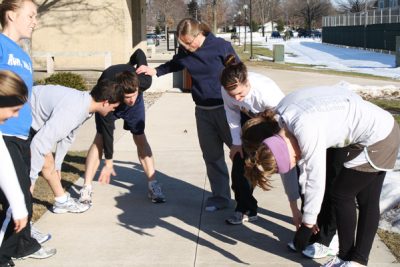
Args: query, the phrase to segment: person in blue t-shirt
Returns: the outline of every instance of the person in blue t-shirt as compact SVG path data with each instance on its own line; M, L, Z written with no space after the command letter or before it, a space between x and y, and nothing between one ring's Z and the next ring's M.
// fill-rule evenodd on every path
M146 66L140 66L137 70L138 74L144 73L151 76L155 75L160 76L173 72L181 71L186 68L192 77L192 86L191 91L192 97L196 105L195 112L198 136L200 145L203 155L212 192L212 196L207 199L205 211L213 211L229 207L231 196L229 185L229 174L224 155L224 144L231 148L232 140L229 127L226 118L221 91L220 74L224 67L224 60L229 54L233 54L238 58L233 48L230 43L220 38L215 37L211 32L209 27L204 23L191 18L185 18L178 23L177 30L177 35L180 45L177 54L169 61L155 68L156 69Z
M19 44L23 39L30 39L33 31L37 23L37 5L31 0L3 0L0 6L0 22L3 30L0 36L0 70L10 70L20 76L25 83L30 97L33 82L32 65L29 55L22 50ZM18 117L10 119L0 126L4 141L15 167L20 186L25 198L26 207L28 211L28 222L30 222L32 215L32 207L31 182L29 177L30 163L30 144L29 135L32 119L31 109L28 103L25 103L19 113ZM5 229L3 241L0 248L0 266L6 266L10 265L11 257L18 258L24 257L41 258L50 257L56 253L55 249L48 249L41 247L37 240L31 237L31 228L29 223L24 229L17 233L14 230L14 223L10 218L10 213L6 213L9 208L9 202L0 193L0 202L4 208L0 211L0 221L2 224L2 229Z

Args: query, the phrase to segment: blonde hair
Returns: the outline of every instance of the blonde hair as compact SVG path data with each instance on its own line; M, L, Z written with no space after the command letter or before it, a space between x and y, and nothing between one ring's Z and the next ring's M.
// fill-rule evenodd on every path
M267 191L272 188L271 181L271 176L278 171L277 164L275 158L269 148L262 144L261 144L254 154L245 160L245 177L249 180L253 187L258 186L264 190Z
M177 31L177 37L179 38L180 36L187 35L196 36L200 33L205 36L206 35L211 31L208 25L195 19L191 18L184 18L178 23L176 33Z
M28 91L27 87L25 83L18 75L11 71L7 70L0 70L0 97L12 97L18 100L18 102L25 103L28 99Z
M266 110L258 114L253 118L247 121L242 128L242 144L243 148L249 156L245 162L245 177L249 180L253 187L258 186L265 190L269 190L272 188L270 176L278 171L276 160L269 148L268 148L262 143L264 139L270 137L279 132L281 128L275 118L276 113L271 109L266 109Z
M23 2L29 1L34 3L35 4L36 4L35 1L31 0L3 0L1 4L0 5L0 23L3 29L7 24L7 19L6 15L7 11L16 11L22 7Z

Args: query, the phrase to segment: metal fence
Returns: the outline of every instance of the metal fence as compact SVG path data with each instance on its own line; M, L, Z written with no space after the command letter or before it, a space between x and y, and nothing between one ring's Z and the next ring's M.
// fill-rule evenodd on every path
M392 23L390 24L382 24L354 26L345 26L327 27L323 27L322 42L327 43L355 47L359 47L363 48L380 50L391 51L396 51L396 36L400 36L400 23Z
M395 8L391 8L368 10L367 12L363 12L343 14L335 16L329 16L323 17L322 21L323 27L349 26L359 26L375 24L381 24L400 23L400 6Z

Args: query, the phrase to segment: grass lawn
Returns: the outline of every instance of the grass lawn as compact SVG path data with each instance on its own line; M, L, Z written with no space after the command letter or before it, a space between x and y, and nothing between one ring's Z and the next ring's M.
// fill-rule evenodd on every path
M62 185L64 189L68 190L76 181L79 177L83 175L85 167L86 151L80 152L69 152L65 158L62 168ZM54 202L54 195L48 184L41 175L37 180L33 194L33 216L32 220L37 221L47 210L51 210L51 208Z

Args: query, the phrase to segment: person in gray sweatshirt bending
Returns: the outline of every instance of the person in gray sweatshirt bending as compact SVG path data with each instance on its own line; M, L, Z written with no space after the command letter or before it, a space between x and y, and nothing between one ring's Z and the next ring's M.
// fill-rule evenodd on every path
M69 212L76 213L85 212L90 206L81 203L64 192L61 182L61 165L79 127L96 112L102 116L106 116L110 112L114 111L115 109L123 99L123 91L117 84L108 80L104 80L96 85L90 93L76 90L71 88L55 85L48 85L34 86L30 102L32 109L33 120L31 128L31 134L33 138L31 144L31 164L30 177L32 181L32 190L40 171L49 184L55 196L55 203L52 209L54 213L64 213ZM55 156L53 158L52 149L55 145L56 149Z

